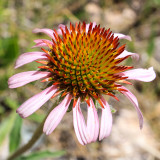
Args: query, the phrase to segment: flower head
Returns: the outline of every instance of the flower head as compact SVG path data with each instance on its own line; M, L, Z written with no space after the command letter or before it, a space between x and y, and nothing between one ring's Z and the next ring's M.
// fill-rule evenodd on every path
M103 95L108 95L113 97L118 100L115 94L119 92L125 95L133 104L138 114L140 124L140 128L142 128L143 122L143 117L138 105L136 97L126 88L122 84L131 84L128 80L133 79L147 82L152 81L155 77L155 73L152 68L146 69L131 69L134 67L121 65L120 63L129 57L136 59L139 58L138 54L129 52L125 50L125 45L120 46L119 39L124 39L131 40L131 38L122 34L117 33L113 33L108 29L102 28L94 23L87 24L85 22L74 25L70 23L70 27L60 24L58 30L44 29L34 29L34 33L42 32L48 35L52 40L41 39L35 40L36 45L33 47L47 47L48 49L41 48L43 52L29 52L21 55L16 62L15 69L27 63L35 61L44 65L38 67L40 71L31 71L19 73L11 77L8 82L10 88L17 88L35 80L44 79L40 82L48 82L49 87L31 98L21 105L17 110L21 117L27 117L40 108L45 102L59 94L63 97L66 96L59 105L51 111L44 125L44 132L48 135L57 127L70 105L71 101L73 101L73 118L74 128L78 139L81 144L85 144L96 141L99 135L99 141L110 135L112 124L112 116L110 108L107 102L103 97ZM86 124L81 110L80 103L84 101L87 103L88 113L87 123ZM97 110L94 103L95 100L99 102L102 111L100 124L98 117Z

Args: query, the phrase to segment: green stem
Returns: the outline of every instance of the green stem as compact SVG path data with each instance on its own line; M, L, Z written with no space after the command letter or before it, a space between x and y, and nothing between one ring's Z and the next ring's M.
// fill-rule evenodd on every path
M57 102L55 102L52 108L51 108L46 116L39 126L34 133L32 137L27 144L26 144L13 153L11 156L9 156L7 160L12 160L20 156L21 155L33 146L35 143L40 137L43 133L43 126L46 119L51 110L57 105Z

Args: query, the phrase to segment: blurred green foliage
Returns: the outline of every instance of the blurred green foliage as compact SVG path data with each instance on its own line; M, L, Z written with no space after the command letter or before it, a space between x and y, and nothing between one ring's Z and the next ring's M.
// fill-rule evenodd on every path
M18 158L14 159L17 160L42 160L47 158L51 158L63 156L66 152L64 151L57 151L53 152L49 151L44 151L40 152L35 152L27 156L22 156Z
M4 67L8 66L12 61L13 63L18 56L19 54L19 52L18 37L17 36L13 36L15 37L12 37L0 39L0 67Z
M149 41L147 49L148 56L150 56L151 57L154 52L155 44L154 40L155 38L155 33L153 30L152 33L149 39Z
M21 138L21 133L22 119L19 115L16 115L16 118L14 123L12 127L12 129L10 133L9 144L10 142L9 146L9 150L11 154L13 152L19 147Z
M15 111L17 107L18 106L20 105L16 102L18 101L14 101L16 100L9 98L11 97L7 97L4 99L4 103L11 109Z
M2 144L5 139L9 134L14 124L16 117L16 112L12 112L8 117L7 115L7 119L6 117L0 125L0 145L2 145Z
M28 119L38 123L41 123L45 117L46 116L41 114L35 113L32 114L32 115L28 117Z
M8 87L7 81L8 79L11 75L13 71L10 65L12 65L16 58L18 57L19 53L18 37L17 36L13 36L13 37L4 38L0 39L0 68L3 68L2 72L1 70L0 83L1 81L0 86L0 91L7 89Z

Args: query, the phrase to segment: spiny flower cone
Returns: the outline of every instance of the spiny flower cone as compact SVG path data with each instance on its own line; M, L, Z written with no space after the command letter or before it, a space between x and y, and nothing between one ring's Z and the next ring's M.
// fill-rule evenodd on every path
M64 91L66 93L71 93L76 99L81 98L81 100L85 100L88 102L89 97L99 100L101 94L105 94L109 95L114 96L114 91L118 90L120 91L125 89L119 88L122 86L117 84L119 82L125 82L126 77L119 76L117 73L133 68L129 66L117 65L131 55L128 55L122 58L117 57L125 50L125 44L118 48L119 42L119 38L117 37L114 38L114 34L109 29L105 31L105 28L100 28L100 26L95 26L92 30L93 24L92 22L89 26L88 31L86 31L86 24L84 23L82 24L80 23L74 27L71 23L69 31L66 25L64 30L61 28L62 35L58 35L58 34L54 29L54 39L52 39L53 45L48 44L44 39L44 43L51 49L49 51L42 48L43 51L48 54L49 61L38 62L46 65L38 67L44 69L51 71L52 75L51 78L45 81L51 81L55 84L59 85L60 90Z
M138 105L136 97L126 88L122 84L132 84L127 80L131 79L143 81L147 82L152 81L155 77L155 73L152 67L148 69L131 69L134 67L121 65L120 63L129 57L136 59L139 57L136 53L132 53L125 50L125 45L120 46L119 39L124 39L131 40L131 38L122 34L117 33L113 33L108 29L102 28L94 23L86 24L84 21L83 23L75 24L75 26L70 23L69 27L60 24L58 30L44 29L35 29L33 32L37 33L42 32L51 37L51 41L44 39L39 39L35 40L36 45L33 47L44 47L40 49L44 52L30 52L22 54L17 60L15 68L17 68L27 63L35 61L44 65L38 67L40 71L31 71L19 73L11 77L8 82L10 88L17 88L35 80L44 79L40 82L48 82L48 88L47 88L38 94L32 97L20 106L16 111L24 118L30 115L42 106L47 101L51 98L54 98L61 93L61 97L65 97L59 105L51 111L44 125L44 132L48 135L54 130L61 120L68 109L71 102L73 99L73 121L74 127L78 140L82 145L96 141L99 135L99 141L110 135L112 124L112 116L110 108L107 102L103 97L104 94L111 96L118 100L119 99L115 95L118 91L126 96L133 104L138 114L140 124L140 128L142 128L143 122L143 117ZM88 113L87 126L86 124L83 115L81 111L80 104L83 101L87 103ZM101 116L101 122L99 123L97 111L93 100L97 100L101 106L102 113Z

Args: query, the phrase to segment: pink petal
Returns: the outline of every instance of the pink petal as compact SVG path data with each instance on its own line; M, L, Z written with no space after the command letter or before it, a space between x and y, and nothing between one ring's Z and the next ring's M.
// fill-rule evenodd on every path
M54 44L50 41L46 39L38 39L33 41L36 43L32 48L39 47L48 47L48 46L44 41L48 42L48 43L52 45Z
M84 145L90 142L89 136L87 132L85 121L83 115L81 111L80 104L80 98L79 98L74 108L73 109L73 123L75 131L77 138L82 145Z
M57 107L52 110L46 120L44 125L43 132L47 134L45 135L48 135L52 133L54 129L55 129L62 119L68 108L71 101L72 96L69 93L64 99Z
M87 25L86 23L86 32L88 32L90 24L89 22ZM96 24L96 22L93 22L92 29L95 28Z
M137 112L139 120L140 128L141 130L143 126L143 116L140 109L139 108L137 99L128 89L123 86L120 88L127 90L127 92L123 91L121 91L132 103L134 106Z
M24 85L33 81L48 77L49 76L52 74L50 72L34 71L26 71L28 72L23 72L16 74L9 78L8 82L9 88L15 88L20 87Z
M57 86L53 86L46 88L46 89L39 93L35 95L22 104L17 110L16 112L23 118L25 118L29 116L35 112L37 110L45 103L51 98L58 89L57 90Z
M99 132L99 121L97 111L95 107L92 99L90 97L90 106L88 106L88 111L87 126L87 130L90 137L90 142L95 142L97 140Z
M41 32L45 34L46 34L53 39L54 39L53 33L54 31L50 29L45 28L43 29L35 28L37 29L35 29L31 32L36 33L40 33Z
M84 144L84 140L80 137L82 137L80 131L79 132L79 127L77 121L77 112L76 114L77 111L76 110L80 104L80 97L77 102L75 107L73 109L73 120L75 132L78 140L83 146Z
M110 108L106 100L101 96L101 99L104 106L104 108L102 108L101 123L100 130L99 139L100 141L105 138L109 136L111 132L112 126L112 116Z
M143 68L135 69L131 70L120 73L118 74L125 77L129 77L127 79L137 80L147 82L149 82L155 79L156 77L156 75L153 69L153 67L148 68L150 69L141 69Z
M34 61L38 59L47 59L46 55L48 55L46 53L42 52L26 52L28 53L23 53L23 54L19 56L16 62L15 67L16 68L23 66L23 65Z
M62 29L65 33L65 25L61 24L58 26L57 34L58 32L58 34L62 34L60 27L61 29L62 27ZM86 24L86 32L88 32L89 27L90 23ZM96 22L93 22L92 30L96 25Z
M65 25L61 24L59 24L58 27L57 33L61 35L62 35L62 33L61 28L65 33Z
M125 50L120 54L120 55L116 57L116 59L125 57L129 55L131 55L132 58L136 60L139 60L139 55L136 53L129 52Z
M117 37L117 35L119 39L125 39L131 41L132 40L130 36L129 35L125 35L120 33L114 33L114 37Z

